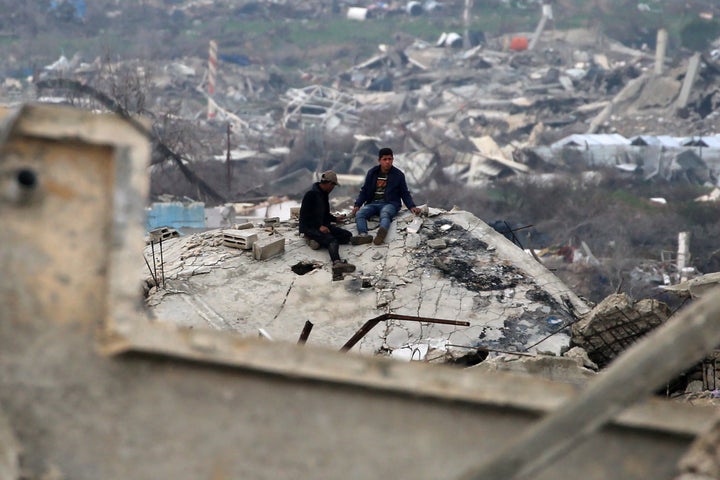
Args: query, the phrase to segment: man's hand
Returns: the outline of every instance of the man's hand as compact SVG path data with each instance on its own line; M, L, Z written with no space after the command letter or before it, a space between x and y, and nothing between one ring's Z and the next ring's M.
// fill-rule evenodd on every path
M355 216L357 212L360 208L359 206L353 206L352 210L351 211L351 216Z
M412 213L416 215L420 215L422 211L421 209L417 207L414 207L410 209Z
M324 226L320 226L319 229L320 232L325 234L330 233L330 229L326 226L322 225Z

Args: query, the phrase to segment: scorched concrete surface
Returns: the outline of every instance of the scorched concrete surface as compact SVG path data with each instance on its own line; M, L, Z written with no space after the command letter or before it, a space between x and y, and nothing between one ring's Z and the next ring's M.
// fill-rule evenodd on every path
M258 242L271 235L285 238L284 252L266 260L256 261L251 251L223 246L223 230L214 230L166 240L146 247L143 276L151 277L147 267L157 270L161 288L151 290L147 301L156 320L188 327L204 327L237 332L251 337L261 333L277 341L296 342L307 320L314 324L307 343L339 349L368 320L385 313L470 322L469 327L397 320L385 320L369 332L352 350L370 354L414 348L423 359L453 351L462 354L469 347L483 347L500 350L560 352L569 342L568 331L550 336L589 308L548 270L528 254L467 211L430 209L420 228L410 224L416 217L404 210L396 218L384 245L340 246L340 256L357 266L357 270L340 280L333 280L327 250L311 250L297 233L296 222L284 222L270 228L257 225ZM354 222L344 227L355 232ZM166 284L162 288L162 268Z

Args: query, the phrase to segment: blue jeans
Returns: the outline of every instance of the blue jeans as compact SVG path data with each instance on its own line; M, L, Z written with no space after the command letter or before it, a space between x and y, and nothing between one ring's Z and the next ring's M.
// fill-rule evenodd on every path
M380 226L388 230L393 219L397 213L397 209L393 204L380 201L376 201L365 205L356 213L356 223L358 234L368 234L367 219L378 214L380 218Z

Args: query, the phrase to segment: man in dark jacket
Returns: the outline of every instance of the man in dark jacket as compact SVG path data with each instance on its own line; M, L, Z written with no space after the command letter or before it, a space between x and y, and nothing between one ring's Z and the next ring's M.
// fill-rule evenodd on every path
M316 249L322 246L327 248L333 264L332 268L334 275L355 271L355 266L339 258L339 244L348 244L352 236L351 232L331 224L342 220L344 218L335 216L330 213L329 200L329 194L338 184L336 172L327 171L322 174L320 182L314 183L311 189L305 193L301 204L299 216L299 232L303 234L311 248Z
M356 216L356 223L358 234L352 243L367 243L371 237L368 235L367 218L378 214L380 218L380 226L373 242L376 246L382 244L387 234L392 221L395 216L401 208L401 200L414 214L418 215L422 212L415 204L407 186L404 173L393 165L393 151L389 148L380 148L378 156L379 164L368 171L363 185L352 210L352 214Z

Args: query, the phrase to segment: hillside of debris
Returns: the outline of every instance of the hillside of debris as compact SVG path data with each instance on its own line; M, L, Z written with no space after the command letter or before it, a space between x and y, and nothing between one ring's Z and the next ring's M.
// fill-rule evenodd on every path
M190 198L212 206L262 201L270 196L299 197L317 172L330 168L347 175L361 175L374 161L379 146L392 146L418 200L446 210L458 205L503 230L524 248L541 253L569 286L595 303L617 290L639 297L660 296L658 286L676 282L682 276L677 263L678 233L690 233L689 274L716 272L720 258L713 240L720 230L716 188L720 154L713 136L718 130L717 104L720 100L720 33L715 2L556 1L549 19L536 1L476 2L464 25L464 1L388 3L330 1L142 1L138 2L65 0L61 2L1 2L0 37L7 53L0 61L0 99L9 104L35 100L68 103L96 110L111 110L130 118L138 114L150 119L154 148L151 172L153 201ZM217 47L214 72L209 68L212 45ZM666 44L665 56L657 57L658 43Z

